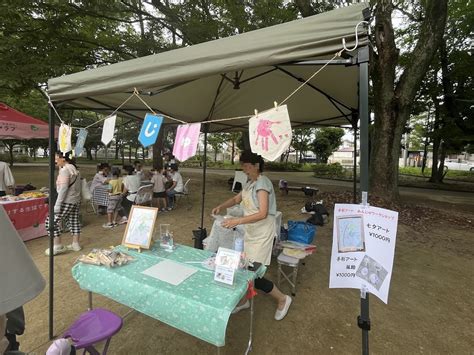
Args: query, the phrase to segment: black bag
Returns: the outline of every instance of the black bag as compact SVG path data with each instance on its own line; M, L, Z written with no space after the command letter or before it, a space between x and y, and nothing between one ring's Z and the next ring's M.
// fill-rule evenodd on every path
M323 216L319 213L318 212L314 212L314 214L312 214L310 218L307 219L307 222L312 224L314 225L323 226L324 224L324 220Z

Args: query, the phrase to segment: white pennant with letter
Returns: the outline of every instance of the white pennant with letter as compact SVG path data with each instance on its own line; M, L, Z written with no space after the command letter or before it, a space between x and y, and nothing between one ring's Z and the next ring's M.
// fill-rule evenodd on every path
M105 119L102 132L101 140L104 145L108 145L112 140L114 136L116 117L118 116L114 115Z

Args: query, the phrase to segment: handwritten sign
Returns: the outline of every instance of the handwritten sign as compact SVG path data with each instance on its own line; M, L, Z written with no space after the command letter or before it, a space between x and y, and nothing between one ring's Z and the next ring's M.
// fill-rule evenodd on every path
M329 288L355 288L360 289L365 286L368 291L387 303L390 283L392 272L398 220L398 212L375 207L349 204L336 204L334 211L333 239Z

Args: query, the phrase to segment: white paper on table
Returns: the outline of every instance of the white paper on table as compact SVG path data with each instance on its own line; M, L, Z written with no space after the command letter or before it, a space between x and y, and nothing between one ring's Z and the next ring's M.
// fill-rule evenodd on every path
M156 264L142 272L144 274L176 286L180 284L197 271L197 269L183 265L179 263L174 262L170 260L164 260L157 264Z

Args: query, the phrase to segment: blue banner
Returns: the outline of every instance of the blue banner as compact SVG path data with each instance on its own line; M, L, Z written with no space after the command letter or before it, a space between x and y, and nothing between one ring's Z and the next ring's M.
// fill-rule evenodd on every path
M147 147L155 143L157 139L163 120L163 116L158 116L148 113L147 113L144 120L140 133L138 138L143 147Z

